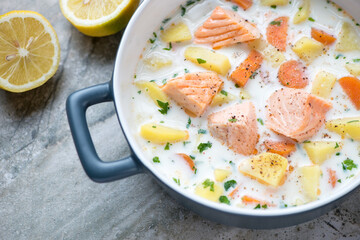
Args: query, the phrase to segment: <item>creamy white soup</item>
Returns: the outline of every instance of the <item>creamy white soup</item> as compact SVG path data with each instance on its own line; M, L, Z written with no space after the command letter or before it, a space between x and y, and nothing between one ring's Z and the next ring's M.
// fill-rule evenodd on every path
M134 85L129 88L132 93L131 115L134 127L133 131L148 158L158 171L179 187L209 200L238 207L262 210L297 206L328 197L358 176L359 171L360 107L360 50L360 26L338 6L327 0L235 0L231 1L215 0L188 1L161 23L151 36L140 58L134 77Z

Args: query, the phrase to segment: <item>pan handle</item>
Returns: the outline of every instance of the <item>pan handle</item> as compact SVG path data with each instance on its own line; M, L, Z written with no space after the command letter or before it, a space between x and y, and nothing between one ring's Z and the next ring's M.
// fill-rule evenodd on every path
M120 160L112 162L105 162L100 159L95 149L89 130L86 119L86 111L88 107L100 103L113 101L112 91L111 91L110 82L79 90L70 95L67 100L66 105L66 110L71 131L77 152L84 169L89 178L96 182L108 182L124 178L142 172L142 168L137 157L133 152L130 156Z

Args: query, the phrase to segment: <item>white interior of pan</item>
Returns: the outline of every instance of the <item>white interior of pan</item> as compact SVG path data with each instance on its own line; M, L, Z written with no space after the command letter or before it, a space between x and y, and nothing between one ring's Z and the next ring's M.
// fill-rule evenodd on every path
M177 192L186 196L191 199L209 207L227 212L256 216L277 216L297 213L314 209L331 202L346 194L355 188L360 184L360 177L355 178L351 183L346 185L335 194L326 199L321 200L297 207L281 209L270 209L266 211L257 211L250 209L236 208L211 202L197 196L179 188L174 182L170 181L157 172L150 162L146 160L145 156L138 144L131 130L131 123L129 109L131 96L129 91L127 91L128 86L132 84L133 77L139 57L149 37L162 20L179 7L186 0L173 0L169 1L159 0L145 0L134 15L125 32L117 55L114 73L114 85L115 104L118 112L117 112L125 133L134 151L148 169L158 176L159 179ZM356 0L333 0L355 18L360 23L360 1Z

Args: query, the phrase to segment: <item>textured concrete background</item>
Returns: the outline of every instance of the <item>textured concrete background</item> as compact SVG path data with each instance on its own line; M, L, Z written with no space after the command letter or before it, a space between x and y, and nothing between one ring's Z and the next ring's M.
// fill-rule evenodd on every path
M163 191L159 187L150 176L143 174L108 184L97 184L90 181L84 173L77 156L70 133L65 112L65 101L68 95L78 89L109 81L112 73L116 50L121 39L121 33L107 38L90 38L81 34L71 26L61 14L57 0L0 0L0 14L17 9L38 11L49 19L57 32L61 43L61 63L57 74L44 86L23 94L14 94L0 90L0 239L163 239L360 239L360 190L353 195L337 209L313 221L288 228L272 230L249 230L229 227L211 222L181 207ZM106 103L91 108L88 112L89 125L98 151L103 159L114 160L126 155L129 151L121 133L112 104Z

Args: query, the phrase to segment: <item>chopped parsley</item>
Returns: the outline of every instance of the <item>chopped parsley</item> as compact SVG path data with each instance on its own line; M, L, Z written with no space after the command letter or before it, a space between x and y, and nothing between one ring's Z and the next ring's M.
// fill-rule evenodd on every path
M312 141L307 140L302 143L310 143Z
M208 141L207 143L200 143L197 148L199 151L201 153L207 149L211 148L212 147L212 143Z
M274 21L270 22L270 26L271 25L281 26L282 21Z
M234 11L238 11L238 6L233 5L232 8Z
M264 123L262 119L260 118L258 118L257 121L262 125L264 125Z
M308 20L312 22L316 22L314 21L316 20L311 17L309 17Z
M206 179L202 184L204 189L205 188L210 187L210 191L214 192L214 182L209 179Z
M174 182L180 186L180 179L173 178Z
M189 157L193 160L195 160L195 156L189 155Z
M154 38L152 39L151 37L149 40L151 44L152 42L152 44L156 41L157 37L157 35L154 31L153 34Z
M173 78L177 77L178 75L178 73L175 73L173 76Z
M250 79L254 79L258 73L259 72L254 72L250 77Z
M186 128L188 129L191 125L191 119L190 116L187 122Z
M153 159L153 162L156 163L160 163L159 157L155 156Z
M336 156L338 156L342 153L338 152L337 151Z
M267 209L268 208L267 204L266 204L262 205L263 210L264 209Z
M164 148L164 150L170 150L170 146L173 144L170 144L168 141L166 145Z
M163 50L170 51L172 48L172 43L170 41L169 46L168 48L163 48Z
M299 7L299 11L301 11L303 8L304 7Z
M342 183L341 179L338 179L337 182Z
M181 5L180 7L181 11L181 16L184 16L186 12L186 8L185 7Z
M197 62L200 64L202 64L206 63L206 60L199 58L197 58Z
M155 82L157 80L151 80L148 82Z
M225 196L220 196L219 199L220 203L222 203L230 205L230 200Z
M167 114L168 110L170 109L169 107L169 103L167 102L163 102L159 100L157 100L157 102L159 106L161 109L158 109L159 112L164 115Z
M171 18L167 18L163 20L162 23L165 24L171 20Z
M224 183L224 189L227 191L229 188L234 187L236 186L237 182L234 180L230 180Z
M338 8L338 11L342 11L342 8Z
M153 125L152 128L156 128L158 126Z
M336 144L334 148L335 149L336 149L340 147L338 143L336 141Z
M253 209L262 209L260 208L267 209L268 208L267 204L261 205L262 204L257 204L255 208ZM287 208L287 205L286 206Z
M193 0L188 0L186 4L186 6L189 6L195 3L195 1ZM196 0L198 1L200 0Z
M254 209L260 209L261 207L260 203L259 205L258 203Z
M166 78L162 80L162 84L166 84L167 80Z
M360 120L354 120L347 122L348 123L360 122L358 121Z
M236 118L232 118L227 120L230 122L237 122L237 119Z
M237 84L235 84L236 89L237 88L239 88L241 87Z
M208 132L204 129L199 129L198 132L198 134L205 134Z
M192 142L190 141L184 141L183 144L185 146L190 143Z
M277 7L277 5L271 5L270 7L274 9L278 8Z
M353 160L352 160L348 158L342 162L343 171L344 170L352 170L353 168L357 168L357 164L354 163Z
M354 62L360 62L360 59L353 59Z
M136 93L141 94L141 90L140 90Z
M228 92L224 91L226 90L221 90L220 93L225 96L228 96Z
M342 54L338 54L335 58L336 60L343 56Z
M184 70L185 73L189 73L189 71L186 67Z

